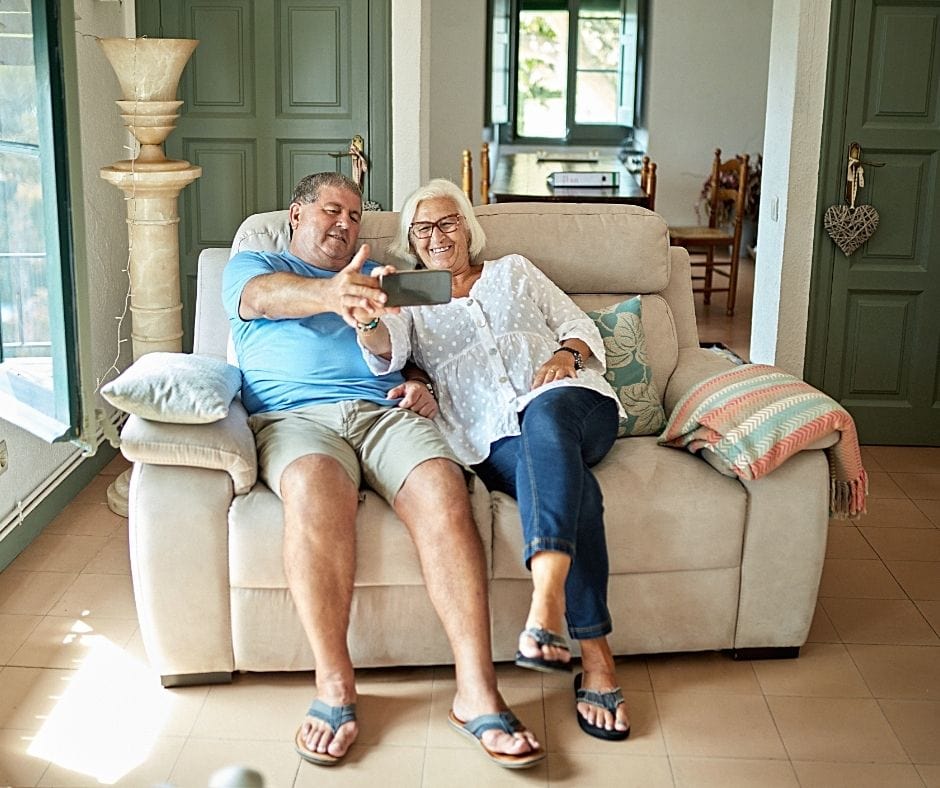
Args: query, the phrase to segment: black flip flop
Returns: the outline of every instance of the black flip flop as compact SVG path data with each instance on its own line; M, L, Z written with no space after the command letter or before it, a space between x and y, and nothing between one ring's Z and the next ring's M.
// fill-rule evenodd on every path
M572 669L569 644L566 638L552 631L537 627L530 627L524 630L522 634L531 637L540 646L553 646L569 652L569 660L549 660L539 657L532 657L525 655L520 651L516 651L515 664L521 667L547 673L557 672L570 673Z
M590 690L581 689L583 674L579 672L574 680L574 684L576 703L582 702L616 713L616 709L625 702L620 687L608 692L600 693ZM613 741L627 740L630 734L630 727L623 731L615 729L610 730L592 725L576 709L576 715L579 725L584 732L596 738Z

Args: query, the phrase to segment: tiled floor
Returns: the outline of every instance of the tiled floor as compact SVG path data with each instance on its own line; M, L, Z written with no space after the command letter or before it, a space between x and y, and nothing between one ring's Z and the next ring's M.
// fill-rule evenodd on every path
M863 452L872 479L869 514L858 522L833 521L815 621L801 657L794 661L736 662L714 653L622 658L617 668L632 714L633 736L625 743L606 743L584 736L576 726L568 681L501 665L503 695L548 745L548 762L526 773L508 773L486 762L473 746L449 730L444 721L454 685L449 667L359 673L361 737L343 765L330 771L300 762L290 741L311 694L310 675L268 674L239 676L232 685L164 691L148 669L137 627L128 568L126 521L110 513L105 504L105 488L124 463L118 458L0 576L0 785L87 786L99 784L205 786L212 771L229 763L250 763L265 775L268 788L340 785L427 786L533 785L742 786L940 786L940 449L868 447Z

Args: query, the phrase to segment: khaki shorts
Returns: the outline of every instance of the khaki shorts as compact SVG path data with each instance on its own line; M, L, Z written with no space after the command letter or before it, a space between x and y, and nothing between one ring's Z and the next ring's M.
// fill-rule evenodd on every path
M285 469L295 460L306 455L323 454L339 461L357 488L364 482L391 504L412 470L429 459L444 458L460 464L433 421L408 409L384 406L367 401L355 400L284 411L263 412L250 417L249 425L255 434L261 477L273 492L280 497L280 479Z

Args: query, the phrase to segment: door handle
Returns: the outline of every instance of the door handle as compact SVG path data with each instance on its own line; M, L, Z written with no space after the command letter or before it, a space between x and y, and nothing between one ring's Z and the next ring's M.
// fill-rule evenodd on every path
M352 158L352 178L357 184L361 191L364 187L365 175L369 168L369 163L364 153L364 136L357 134L351 139L349 149L343 152L329 152L330 157L336 159L348 157Z

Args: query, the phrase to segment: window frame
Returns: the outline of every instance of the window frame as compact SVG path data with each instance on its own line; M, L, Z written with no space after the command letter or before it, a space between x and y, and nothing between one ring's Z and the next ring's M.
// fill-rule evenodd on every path
M4 419L51 443L78 439L85 433L90 416L84 412L81 385L84 364L79 349L88 324L87 300L81 300L77 284L80 280L75 250L84 249L83 204L77 92L75 38L72 13L63 13L57 0L30 0L37 99L38 152L43 199L43 226L45 238L46 275L52 366L51 407L40 407L41 402L28 402L0 391L0 407ZM10 374L0 369L0 375Z
M570 17L568 49L566 116L567 134L564 138L526 137L516 133L518 101L518 64L521 0L488 0L487 49L486 124L497 127L499 143L537 145L545 147L579 145L621 145L633 138L636 129L643 127L645 100L645 70L648 16L648 0L621 0L621 19L627 12L628 5L636 5L637 23L632 124L578 124L574 122L576 97L578 18L581 0L563 0L554 5L566 4ZM502 39L508 26L508 42L496 40L498 36ZM502 62L508 64L505 70L501 67ZM551 0L547 0L546 5L552 5ZM621 60L621 75L624 70Z

